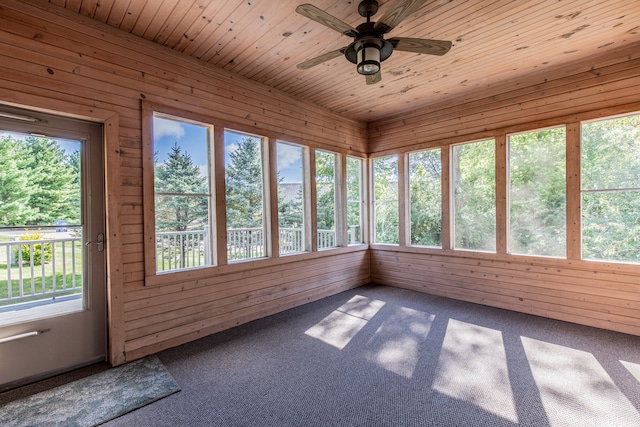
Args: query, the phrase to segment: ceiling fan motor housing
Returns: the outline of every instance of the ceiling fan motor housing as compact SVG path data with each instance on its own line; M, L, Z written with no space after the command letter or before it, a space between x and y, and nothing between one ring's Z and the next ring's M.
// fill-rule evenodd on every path
M374 22L366 22L357 27L358 36L356 37L354 42L349 45L345 51L345 57L351 62L358 65L357 69L358 73L366 75L376 74L380 68L380 63L389 58L393 51L393 47L391 43L384 39L382 35L374 29Z

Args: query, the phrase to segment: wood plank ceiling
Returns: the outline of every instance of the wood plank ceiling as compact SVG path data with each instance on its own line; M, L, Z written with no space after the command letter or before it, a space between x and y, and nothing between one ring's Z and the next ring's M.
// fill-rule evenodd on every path
M52 3L167 47L178 53L188 55L355 119L369 122L452 99L460 100L510 81L514 88L533 73L553 72L556 67L580 62L593 56L607 53L640 40L640 0L535 0L515 2L511 0L430 0L386 36L450 40L455 44L449 53L441 57L396 51L382 66L382 82L366 86L365 80L345 58L339 57L307 70L297 70L296 64L326 52L349 45L351 39L297 14L294 9L306 0L89 0L48 0ZM365 20L357 14L357 0L308 0L312 4L355 27ZM396 0L380 0L380 10L372 20L382 15Z

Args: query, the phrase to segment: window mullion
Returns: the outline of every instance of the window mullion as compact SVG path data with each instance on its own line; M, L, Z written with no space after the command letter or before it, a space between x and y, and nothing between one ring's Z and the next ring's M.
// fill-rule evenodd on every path
M495 167L496 175L496 253L503 254L507 253L509 229L508 226L509 221L508 200L509 188L507 151L507 139L505 134L496 136L496 141L495 139L496 159Z
M215 127L213 145L214 181L215 194L212 212L213 216L210 223L214 225L210 228L215 230L214 242L216 246L216 258L214 261L216 265L225 265L228 263L227 248L227 235L226 226L227 222L226 211L225 163L224 152L225 152L224 143L224 127Z
M571 123L566 125L566 255L568 259L581 259L581 174L581 127L580 123Z

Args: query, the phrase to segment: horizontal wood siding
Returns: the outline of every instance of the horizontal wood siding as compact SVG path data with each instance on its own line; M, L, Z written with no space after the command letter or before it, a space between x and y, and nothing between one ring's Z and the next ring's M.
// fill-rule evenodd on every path
M358 251L332 251L308 257L285 257L269 262L247 264L247 269L230 274L224 269L207 269L206 277L187 279L180 283L145 287L143 224L143 175L141 101L145 100L207 115L285 140L344 153L364 155L367 149L366 125L288 96L281 92L217 68L43 1L0 0L0 101L109 123L107 146L109 163L118 165L107 169L109 200L109 232L116 232L108 242L110 269L109 286L111 363L118 364L230 327L368 282L368 255L365 246Z
M609 108L611 114L640 109L640 43L608 54L540 74L534 74L516 81L511 81L425 108L401 115L369 123L369 153L374 154L416 149L416 145L436 146L446 142L462 142L466 139L492 135L498 130L518 127L535 128L574 121L577 117L594 118L608 113L602 109Z
M371 280L375 283L410 289L431 294L582 324L636 335L640 335L640 275L637 268L605 263L516 256L477 254L435 254L377 248L371 252Z
M515 256L505 253L506 216L508 208L504 192L506 159L501 151L497 159L499 189L497 202L498 254L375 245L371 247L372 281L381 284L396 286L517 311L633 334L640 335L640 265L580 261L580 200L579 173L579 121L640 110L640 43L632 48L626 48L549 72L513 81L424 109L374 122L369 124L371 156L404 152L432 147L444 147L445 154L450 144L490 137L496 137L503 151L505 134L563 124L567 125L568 155L567 215L568 229L568 259ZM445 250L449 247L448 174L443 174Z
M368 251L361 250L291 262L285 256L269 267L237 268L235 273L220 273L199 279L135 290L125 294L125 298L126 352L128 359L156 352L168 346L175 346L209 334L275 313L349 289L369 283L369 264ZM230 267L242 267L239 263Z

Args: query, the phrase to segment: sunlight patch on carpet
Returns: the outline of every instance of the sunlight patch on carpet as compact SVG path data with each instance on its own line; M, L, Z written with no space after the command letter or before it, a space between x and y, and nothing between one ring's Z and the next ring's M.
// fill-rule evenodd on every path
M399 307L378 329L368 343L365 352L365 359L389 371L407 378L412 377L420 356L420 348L428 335L434 315L404 307Z
M505 349L501 331L461 321L450 319L448 325L438 362L438 366L433 388L451 397L456 398L475 405L510 422L518 423L518 416L516 410L514 397L509 378Z
M592 353L522 336L521 340L531 367L533 376L540 393L541 399L552 425L571 425L598 426L611 425L610 419L627 419L629 426L640 426L640 415L634 406L620 390Z
M5 427L30 426L96 426L179 391L180 387L158 358L157 356L150 356L59 387L8 403L0 408L0 425Z
M307 330L305 334L320 340L339 349L343 349L368 322L386 304L382 301L374 300L362 296L356 295L347 302L338 308L313 327Z
M637 364L629 362L623 361L621 360L620 362L640 383L640 364Z

